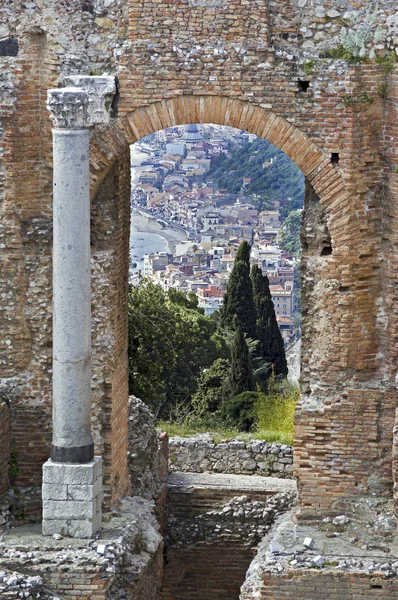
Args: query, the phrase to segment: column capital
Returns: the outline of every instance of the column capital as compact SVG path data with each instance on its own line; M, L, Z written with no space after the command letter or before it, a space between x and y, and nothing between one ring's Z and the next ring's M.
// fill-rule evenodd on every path
M77 129L90 127L99 124L108 124L110 119L110 109L116 89L115 78L111 76L68 76L63 79L64 87L48 91L47 109L52 113L52 119L55 127L63 129Z
M82 129L87 127L89 98L87 92L83 89L68 87L63 88L51 89L47 91L47 108L50 112L54 127L58 129Z

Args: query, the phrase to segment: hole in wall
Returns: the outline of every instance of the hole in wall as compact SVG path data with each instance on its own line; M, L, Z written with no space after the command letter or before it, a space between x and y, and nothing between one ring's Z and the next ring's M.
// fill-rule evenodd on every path
M324 246L321 252L321 256L327 256L331 255L333 251L332 248L331 244L329 244Z
M371 584L370 587L370 589L383 589L383 585L377 584Z
M310 85L310 81L303 80L299 80L298 83L299 92L306 93L308 90Z
M88 12L92 14L94 13L94 7L92 1L93 0L88 0L90 1L84 1L82 4L82 12Z
M331 160L330 158L331 164L338 165L339 163L340 157L339 153L331 153Z

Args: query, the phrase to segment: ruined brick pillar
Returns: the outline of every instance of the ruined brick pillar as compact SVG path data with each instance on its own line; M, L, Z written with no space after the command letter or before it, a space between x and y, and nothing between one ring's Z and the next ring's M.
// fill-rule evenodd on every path
M89 126L109 121L109 109L115 90L113 77L70 77L65 82L69 86L48 91L48 106L55 126L53 133L54 187L53 308L53 439L50 460L43 466L43 535L51 535L55 533L77 537L91 537L101 526L102 478L101 457L94 457L94 446L91 434L91 295L90 272L90 196L89 173Z

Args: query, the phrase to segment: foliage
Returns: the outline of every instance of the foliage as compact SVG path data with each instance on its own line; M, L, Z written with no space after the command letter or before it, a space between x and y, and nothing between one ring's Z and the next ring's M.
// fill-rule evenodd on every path
M186 423L177 423L166 421L158 421L157 424L158 429L168 432L169 436L190 437L198 433L209 433L213 443L234 439L247 440L255 439L264 440L270 443L284 443L291 444L291 437L286 434L282 431L268 431L256 430L249 432L241 432L237 430L226 426L224 422L220 423L218 422L209 426L208 424L198 424L190 425Z
M196 421L191 424L191 422L178 423L167 421L157 421L157 428L168 433L169 436L190 437L198 433L205 433L210 432L213 443L217 443L222 440L236 438L239 434L238 430L227 427L223 421L222 422L218 419L209 426L209 424L205 422L203 424Z
M243 183L243 178L250 178L250 183L245 189L245 196L254 195L253 201L257 204L259 210L271 208L271 201L280 201L282 210L282 216L286 216L289 211L303 206L304 192L304 176L298 167L281 151L265 140L258 138L254 141L238 145L230 144L228 154L223 153L212 159L208 178L218 180L219 186L232 194L238 194L241 190ZM264 163L268 163L273 161L271 165L264 167Z
M255 421L255 413L254 409L258 396L258 392L254 391L246 391L232 398L231 398L222 405L221 413L226 423L227 423L241 431L245 431L247 432L251 430Z
M264 436L267 437L267 432L278 432L283 435L286 443L293 445L294 429L294 418L295 408L299 398L300 394L298 386L294 386L286 381L278 383L274 373L273 373L268 382L268 394L259 394L254 411L256 416L257 426Z
M370 9L369 9L359 22L354 24L354 27L350 28L343 28L341 34L341 45L351 57L359 62L365 58L367 53L367 45L373 41L378 41L382 32L377 26L378 17L376 12L372 13ZM348 62L354 62L354 60L348 60Z
M263 275L261 270L257 265L253 265L251 272L251 277L253 288L254 299L257 315L257 335L259 342L258 353L263 359L267 363L271 365L276 375L287 376L288 371L284 347L283 339L278 326L267 275Z
M344 95L342 101L343 105L347 108L350 106L354 105L367 104L373 103L374 99L374 98L370 96L366 93L363 93L356 96L350 94L346 95Z
M236 255L233 268L228 282L227 289L220 312L221 318L220 322L222 327L235 330L235 319L246 335L252 338L256 338L256 317L252 287L250 279L250 246L245 240L240 246Z
M389 52L389 53L382 55L377 55L376 58L376 63L382 66L383 71L386 73L390 73L394 68L397 61L397 55L393 52Z
M313 59L309 59L311 60L306 60L303 65L303 69L305 73L309 76L312 75L315 65L315 60Z
M139 287L132 287L129 294L129 330L128 334L129 352L129 392L139 397L146 402L156 417L166 417L188 403L197 386L197 379L204 368L208 368L218 358L228 356L229 352L225 339L217 330L216 322L198 311L192 298L183 299L178 292L165 293L160 287L148 281L143 281Z
M384 82L380 84L377 89L378 94L385 100L387 98L388 94L388 83L386 82Z
M214 413L219 409L222 401L223 387L225 381L228 376L230 369L230 361L222 358L218 358L211 364L209 368L202 371L198 381L198 387L197 391L192 398L192 414L190 417L190 423L194 420L201 419L208 413Z
M335 60L343 60L350 64L355 65L360 63L364 60L362 56L353 51L350 47L346 47L341 42L338 46L329 50L322 55L326 58L331 58Z
M291 212L283 224L281 230L280 245L283 251L293 254L295 256L299 256L301 253L300 228L301 226L302 210L297 210Z
M243 332L238 323L235 323L235 330L234 341L231 350L231 364L228 376L224 382L223 391L223 396L226 402L230 399L246 391L254 391L255 385L252 367L250 359L248 346Z

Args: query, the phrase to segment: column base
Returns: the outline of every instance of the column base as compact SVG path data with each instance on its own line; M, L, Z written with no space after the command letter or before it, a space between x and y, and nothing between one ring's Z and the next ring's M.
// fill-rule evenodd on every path
M42 488L43 512L42 531L43 535L50 535L59 534L66 537L83 538L91 538L101 526L102 514L102 457L94 457L94 461L84 464L66 464L54 462L50 459L43 465L43 483Z
M58 463L62 463L83 464L91 462L94 460L94 444L92 443L85 446L71 447L73 448L60 447L52 445L51 448L51 457L52 461Z

